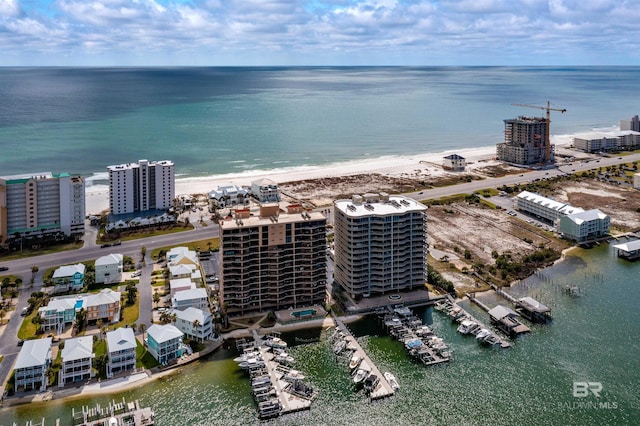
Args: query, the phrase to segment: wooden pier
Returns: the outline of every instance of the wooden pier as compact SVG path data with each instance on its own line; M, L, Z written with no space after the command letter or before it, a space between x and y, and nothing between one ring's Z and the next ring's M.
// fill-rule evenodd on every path
M370 368L370 375L375 375L379 378L379 382L369 395L371 400L375 400L393 396L395 392L384 376L359 344L351 332L339 318L333 317L336 324L337 332L341 332L344 338L347 342L346 346L354 349L349 354L358 356L362 358L361 364L366 363Z
M251 330L255 341L255 346L259 352L264 363L264 367L249 372L252 379L262 376L268 375L274 394L280 405L279 410L265 412L261 410L261 418L275 417L286 414L310 409L311 403L317 394L310 392L311 388L304 385L301 380L286 376L288 372L293 371L288 367L282 365L275 360L275 354L270 346L264 345L264 339L258 334L256 330ZM260 410L264 402L254 393Z
M522 316L530 321L538 323L546 323L552 320L551 309L531 297L525 297L517 299L512 296L499 287L494 284L490 283L491 288L499 295L506 299L514 305L517 312Z
M451 355L449 348L428 326L424 325L420 319L413 315L412 311L408 307L402 306L398 306L394 307L388 306L387 311L383 318L389 334L402 343L411 356L426 365L434 365L450 361Z

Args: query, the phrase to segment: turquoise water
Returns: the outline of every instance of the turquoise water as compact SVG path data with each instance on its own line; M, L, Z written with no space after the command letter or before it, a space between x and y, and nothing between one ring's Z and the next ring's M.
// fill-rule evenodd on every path
M471 425L544 424L554 425L637 424L640 417L640 373L637 362L640 351L640 311L636 308L640 295L640 262L631 263L617 259L608 244L589 250L575 250L569 258L510 289L514 296L531 295L553 308L554 321L548 325L531 325L531 334L520 337L508 351L482 347L471 338L457 334L453 323L438 312L419 312L450 345L454 352L454 359L447 364L427 368L410 360L401 345L388 337L372 317L350 325L360 342L381 370L394 372L401 386L401 391L391 399L369 403L363 393L353 393L345 361L337 363L324 334L319 342L294 347L291 352L297 360L297 367L320 392L310 411L283 417L273 423L289 425L348 425L467 424ZM232 360L233 352L223 349L206 361L184 368L177 374L124 394L85 400L46 403L0 410L0 424L8 424L12 420L24 421L44 415L50 418L64 415L74 407L117 399L137 399L154 407L159 425L225 425L258 424L256 406L251 397L248 379ZM600 397L574 398L573 381L601 382L603 389ZM584 297L574 299L560 291L565 284L579 285ZM306 339L318 337L320 330L308 330L296 336ZM486 314L473 306L464 305L479 318L486 319ZM488 305L506 302L492 296L483 298ZM284 335L285 340L294 343L294 335Z
M552 116L552 134L560 135L613 126L638 113L637 97L631 88L640 86L639 67L277 67L257 68L0 68L0 176L45 171L78 173L87 177L106 178L106 166L146 159L152 160L173 159L179 176L202 176L314 166L356 159L492 146L503 139L504 119L520 115L540 115L543 111L513 106L514 102L541 105L550 100L554 106L568 109L566 113Z

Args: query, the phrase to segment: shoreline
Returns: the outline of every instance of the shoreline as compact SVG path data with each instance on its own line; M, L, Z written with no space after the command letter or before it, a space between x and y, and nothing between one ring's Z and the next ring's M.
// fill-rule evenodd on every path
M335 177L343 177L361 174L379 174L395 177L415 176L419 172L430 178L443 176L447 173L442 167L443 157L452 154L457 154L466 158L468 172L480 167L500 163L495 158L495 145L491 146L476 147L412 154L392 155L311 166L298 166L269 170L252 170L241 172L195 177L176 177L175 182L175 195L207 194L212 190L225 185L250 186L251 182L262 179L269 179L279 184ZM108 209L108 184L85 186L86 215L97 214ZM553 137L552 142L558 149L566 149L571 143L571 135ZM89 180L101 180L97 177Z

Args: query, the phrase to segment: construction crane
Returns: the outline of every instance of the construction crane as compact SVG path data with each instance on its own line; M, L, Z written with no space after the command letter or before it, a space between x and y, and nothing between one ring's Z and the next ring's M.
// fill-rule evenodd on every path
M545 108L545 106L541 106L522 104L511 104L514 106L518 106L539 109L546 110L546 114L545 149L545 155L544 162L547 163L551 160L551 155L550 132L550 111L557 111L561 113L567 112L565 108L551 108L549 100L547 104Z

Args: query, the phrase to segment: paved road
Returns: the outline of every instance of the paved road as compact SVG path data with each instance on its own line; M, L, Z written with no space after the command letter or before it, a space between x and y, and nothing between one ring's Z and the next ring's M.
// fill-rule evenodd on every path
M143 245L147 248L147 263L143 268L138 287L140 300L140 315L138 324L145 323L148 327L151 323L152 307L152 289L150 284L152 265L149 255L154 248L185 243L218 236L218 227L214 225L203 227L197 224L197 220L202 213L197 211L191 223L197 226L194 230L124 242L120 246L112 248L101 248L95 244L97 229L87 225L84 247L76 250L5 262L1 265L10 267L9 273L22 277L24 284L19 296L16 310L12 314L8 325L0 337L0 353L6 357L0 365L0 383L9 373L19 349L17 345L17 332L21 322L20 311L27 306L28 295L42 287L42 272L53 266L76 263L81 261L92 260L111 252L118 252L136 259L140 259L140 250ZM497 178L492 178L451 186L437 188L405 194L417 200L424 200L464 193L470 193L483 189L528 182L534 179L557 176L591 169L640 160L640 153L619 157L597 157L587 162L578 160L572 163L545 170L530 171L526 170L521 173ZM35 277L34 287L28 286L31 279L31 268L34 264L40 268Z

